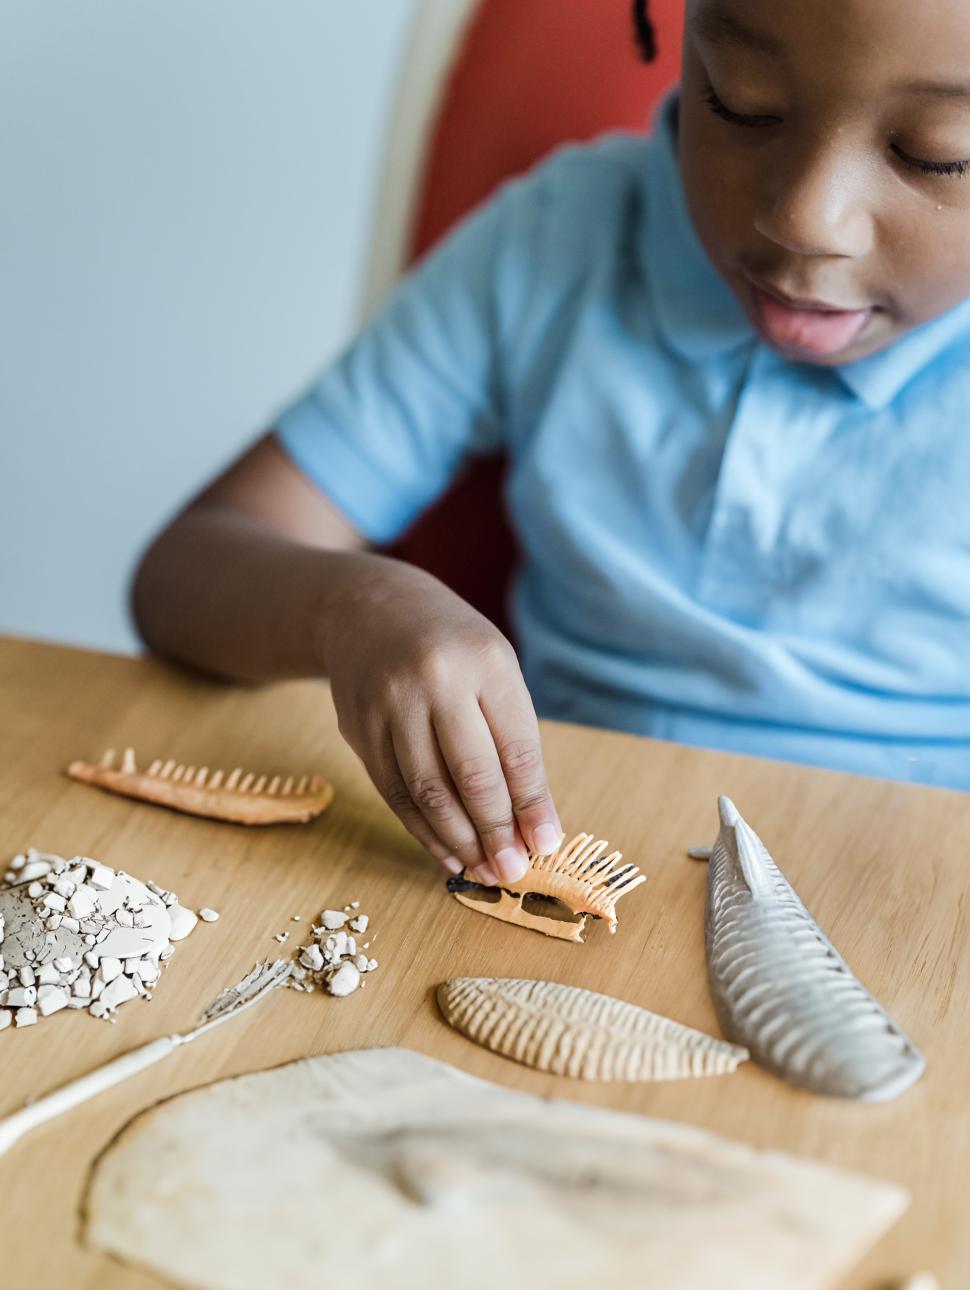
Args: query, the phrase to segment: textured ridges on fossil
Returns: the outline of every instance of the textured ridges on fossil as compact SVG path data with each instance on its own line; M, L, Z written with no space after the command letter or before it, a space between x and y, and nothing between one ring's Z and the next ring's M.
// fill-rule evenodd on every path
M825 937L758 837L726 797L719 800L721 828L710 858L705 936L711 993L725 1035L748 1048L755 1061L787 1081L818 1093L874 1101L888 1100L902 1092L920 1077L926 1065L918 1049L855 977L829 940Z
M457 978L439 985L437 996L442 1014L449 1023L472 1040L493 1051L541 1071L588 1080L641 1082L730 1073L749 1056L746 1050L626 1002L583 989L540 980L480 978Z
M521 880L497 888L498 897L476 899L465 892L478 885L463 878L448 885L462 904L506 922L562 939L582 942L586 916L607 919L611 933L616 931L617 919L615 907L618 900L647 880L633 863L622 864L622 854L616 850L604 856L608 843L581 832L551 853L529 853L530 868ZM523 897L534 895L560 901L579 917L573 923L523 908Z
M235 769L227 776L223 770L190 766L170 760L155 759L145 771L138 770L133 749L125 748L119 768L115 768L115 750L108 750L96 764L79 761L71 762L66 773L73 779L132 798L212 819L252 825L309 821L326 809L333 797L333 788L318 775L268 777Z

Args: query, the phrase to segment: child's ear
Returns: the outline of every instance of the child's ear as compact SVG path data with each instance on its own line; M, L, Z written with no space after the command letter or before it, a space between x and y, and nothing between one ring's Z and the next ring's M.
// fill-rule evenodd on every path
M645 62L651 62L657 57L657 49L655 29L648 15L648 0L634 0L633 10L635 34L636 41L642 58Z

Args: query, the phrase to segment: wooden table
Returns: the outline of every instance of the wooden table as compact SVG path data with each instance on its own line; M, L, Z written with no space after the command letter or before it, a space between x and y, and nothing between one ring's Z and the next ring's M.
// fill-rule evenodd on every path
M112 1027L75 1012L0 1035L0 1114L152 1037L189 1027L221 987L279 948L273 934L289 929L291 946L320 909L359 899L372 918L372 952L381 962L365 993L343 1000L286 991L241 1020L26 1138L0 1161L4 1234L0 1272L3 1290L146 1290L162 1283L78 1245L78 1206L91 1160L130 1118L156 1100L213 1080L341 1049L402 1044L508 1086L689 1122L754 1144L778 1147L900 1182L913 1191L912 1208L845 1285L847 1290L871 1290L917 1269L933 1269L948 1290L970 1286L970 861L970 796L816 771L547 722L544 733L548 771L567 831L596 831L641 865L650 881L620 905L617 936L594 924L584 946L550 940L465 910L444 894L441 877L380 801L339 735L326 685L302 682L249 691L188 678L157 663L0 639L0 854L5 860L29 844L70 857L81 852L172 888L190 906L213 905L222 915L180 944L151 1004L129 1003ZM536 1073L476 1047L441 1022L433 987L454 975L540 976L607 992L718 1034L706 981L702 931L706 866L685 859L685 848L716 835L716 795L727 792L755 826L850 965L924 1050L929 1071L919 1085L886 1107L828 1101L790 1088L749 1063L729 1077L649 1086L586 1085ZM253 830L203 821L121 799L66 780L66 762L128 744L144 759L165 755L209 767L236 765L288 773L319 767L336 785L335 805L311 826Z

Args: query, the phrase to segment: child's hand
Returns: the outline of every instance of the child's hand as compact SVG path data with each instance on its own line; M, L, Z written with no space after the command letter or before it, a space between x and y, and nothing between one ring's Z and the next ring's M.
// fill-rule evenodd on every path
M354 584L329 611L320 632L340 730L363 762L379 792L415 838L452 873L468 867L476 880L489 884L520 879L527 867L526 846L543 853L554 850L561 838L560 823L547 786L535 713L511 644L489 621L431 576L411 566L377 556L363 556Z

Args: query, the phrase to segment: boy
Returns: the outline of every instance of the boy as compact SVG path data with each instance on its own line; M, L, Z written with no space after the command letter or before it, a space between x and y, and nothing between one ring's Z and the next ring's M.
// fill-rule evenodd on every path
M146 642L170 656L238 678L329 675L341 730L402 822L451 873L467 866L479 882L514 881L526 869L525 846L548 851L561 831L545 780L533 702L541 713L695 743L873 773L970 785L970 515L965 501L970 462L970 10L958 0L689 0L681 88L662 108L653 138L615 137L565 151L482 209L400 286L384 312L268 435L217 480L154 542L136 576L134 610ZM521 662L494 627L427 574L366 550L398 533L438 494L468 455L503 446L511 458L507 503L525 556L514 603Z

